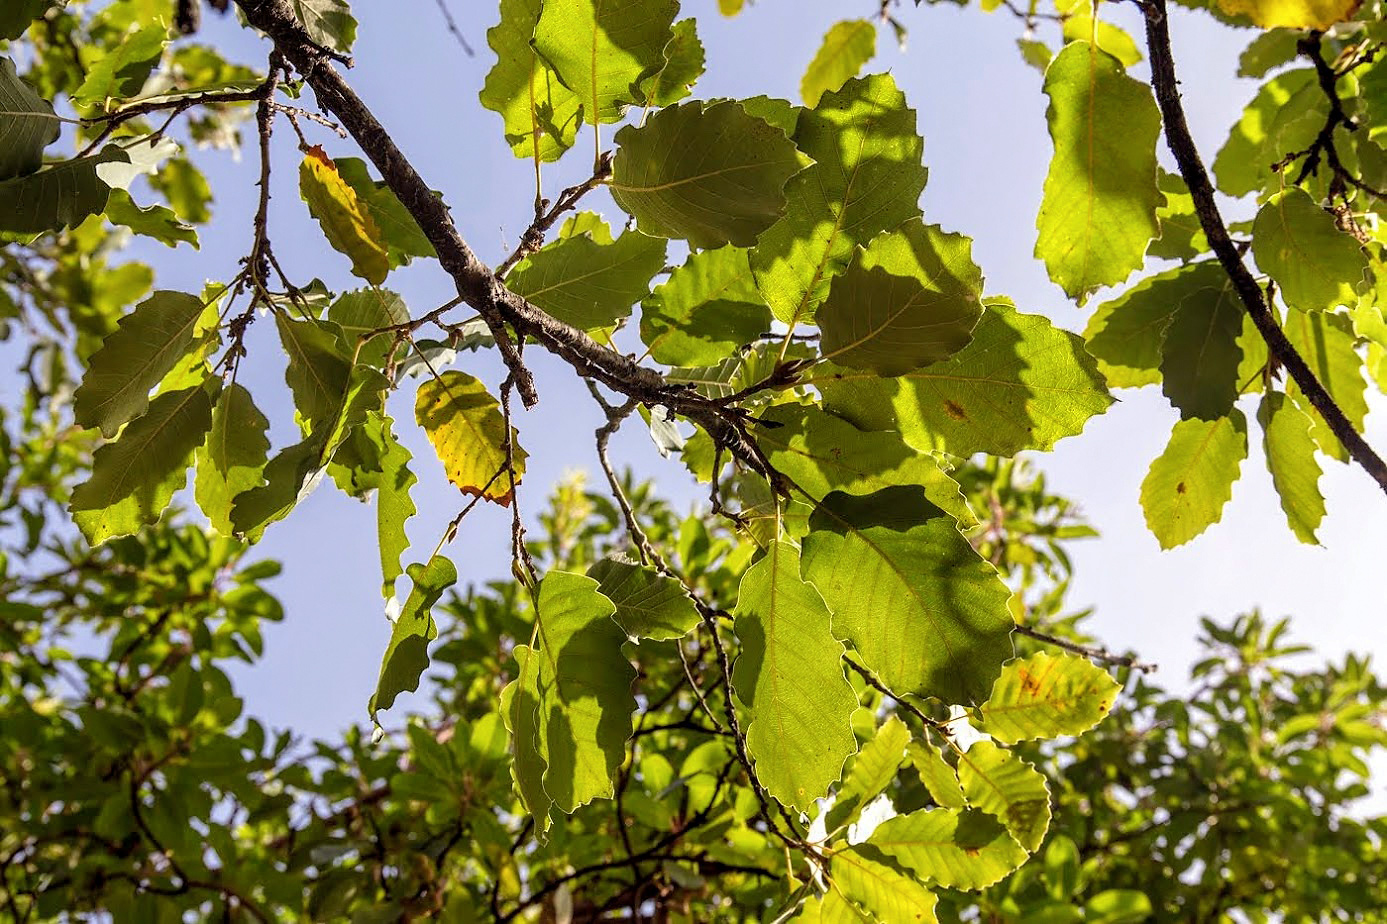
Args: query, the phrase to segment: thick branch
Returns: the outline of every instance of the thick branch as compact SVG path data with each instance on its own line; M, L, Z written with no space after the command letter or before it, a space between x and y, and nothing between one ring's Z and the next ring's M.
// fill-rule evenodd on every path
M1141 4L1145 19L1153 88L1161 111L1167 142L1193 198L1197 215L1213 250L1231 280L1235 290L1278 363L1283 366L1351 456L1387 493L1387 465L1354 427L1283 332L1254 277L1245 266L1218 210L1212 185L1189 130L1180 97L1171 47L1165 0L1145 0Z

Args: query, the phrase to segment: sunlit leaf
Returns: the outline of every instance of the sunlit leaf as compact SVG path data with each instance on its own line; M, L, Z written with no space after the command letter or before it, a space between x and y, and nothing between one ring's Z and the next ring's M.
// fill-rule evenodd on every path
M1035 852L1042 843L1050 821L1049 791L1044 775L1014 753L999 747L991 741L979 741L959 756L958 775L968 801L971 805L996 817L1028 852Z
M1269 29L1279 27L1324 30L1337 23L1349 19L1358 8L1362 0L1218 0L1219 7L1228 15L1245 15L1259 26Z
M303 26L309 38L319 45L344 54L350 52L356 36L357 21L351 14L347 0L287 0L287 5Z
M106 205L105 216L112 224L128 228L135 234L152 238L173 248L180 242L190 243L196 250L199 245L196 231L190 226L182 222L172 210L158 204L143 208L134 203L125 190L113 189Z
M158 63L168 39L169 31L164 24L148 26L134 33L97 60L89 70L85 80L72 95L73 103L80 106L99 104L111 98L128 98L137 95Z
M987 701L982 704L983 730L1001 743L1011 745L1023 740L1081 734L1096 725L1113 705L1120 686L1109 673L1085 658L1073 655L1038 652L1026 658L1010 662L1002 670Z
M846 899L869 915L869 919L884 924L935 924L937 897L916 879L874 859L857 847L837 851L833 855L830 873L834 888Z
M1252 252L1259 269L1271 275L1286 303L1303 311L1334 308L1354 304L1368 264L1360 245L1352 236L1336 227L1334 218L1316 204L1304 190L1293 187L1269 200L1259 211L1253 226Z
M838 90L849 79L858 75L861 69L875 54L876 25L866 20L859 19L839 21L826 34L820 47L801 81L800 91L806 107L816 107L824 93Z
M377 286L384 281L390 266L381 231L353 189L338 172L336 166L320 147L314 146L307 151L300 167L300 192L331 246L351 260L353 273Z
M478 495L505 506L509 505L515 485L523 475L526 453L517 445L513 445L514 472L505 472L507 460L505 422L497 401L480 380L460 371L450 370L424 382L418 390L415 408L416 421L424 428L451 481L465 494Z
M703 46L697 35L695 19L690 18L676 22L673 26L672 35L663 52L664 62L656 73L642 79L639 94L647 104L655 106L668 106L680 101L689 95L694 84L705 70L705 56Z
M998 882L1025 861L1027 853L1007 832L1005 828L988 816L975 812L932 809L918 811L887 820L874 831L867 841L921 880L956 889L976 890Z
M883 793L896 777L903 759L905 750L910 741L910 731L898 717L891 716L878 728L874 737L867 741L851 760L850 767L835 795L834 801L825 818L827 830L832 831L857 819L863 808Z
M233 501L236 496L259 485L270 447L267 435L269 422L255 405L249 392L240 384L232 383L224 388L213 412L206 442L198 449L195 495L199 506L207 516L213 528L224 535L233 535L236 531L231 519Z
M565 85L533 48L531 41L543 7L542 0L501 0L499 23L487 31L488 43L497 56L497 61L487 76L479 97L484 107L501 115L504 121L505 137L515 155L524 158L536 157L545 162L556 160L572 145L582 118L582 105L577 95Z
M1264 434L1263 444L1268 468L1292 532L1305 544L1319 544L1315 532L1325 515L1325 501L1319 489L1321 468L1315 456L1316 446L1311 434L1312 421L1281 392L1268 391L1259 406L1258 419Z
M746 250L735 246L695 252L642 302L641 336L656 361L673 366L711 365L732 354L737 348L770 329L771 315L754 283Z
M960 810L966 808L966 799L954 768L947 763L938 749L932 745L912 740L907 749L910 762L917 772L923 785L937 805L943 808Z
M1184 296L1165 330L1161 346L1162 390L1183 417L1215 419L1228 413L1237 398L1241 382L1239 375L1243 354L1239 343L1246 313L1229 276L1217 262L1209 261L1198 265L1180 281L1192 288Z
M1246 421L1242 413L1234 407L1227 416L1210 421L1193 418L1182 419L1175 424L1169 444L1152 465L1142 484L1140 497L1147 524L1164 550L1189 542L1221 518L1223 507L1230 498L1233 484L1237 479L1240 465L1247 453Z
M430 611L445 591L457 582L457 571L449 559L435 554L426 564L413 563L406 570L413 584L410 594L394 624L390 640L384 655L376 689L369 701L368 710L373 722L380 710L390 709L400 693L417 691L420 678L429 665L428 645L437 635L437 628Z
M650 568L606 557L588 569L588 576L598 581L600 592L612 602L616 609L612 617L629 637L657 640L681 639L700 622L699 613L684 589L677 581Z
M1308 312L1292 309L1286 313L1284 328L1288 339L1356 430L1362 432L1368 409L1362 359L1358 355L1351 321L1347 316L1320 311ZM1287 393L1313 421L1312 435L1321 451L1346 463L1349 458L1347 451L1292 380L1287 385Z

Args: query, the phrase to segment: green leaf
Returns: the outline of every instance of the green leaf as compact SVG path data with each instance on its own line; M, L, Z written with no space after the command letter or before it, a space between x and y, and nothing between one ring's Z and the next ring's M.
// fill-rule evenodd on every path
M1266 462L1290 528L1300 541L1309 544L1319 544L1315 533L1325 514L1325 502L1318 485L1322 472L1315 454L1316 446L1311 434L1312 421L1282 393L1268 390L1259 407L1258 420L1263 430Z
M365 161L358 158L342 158L335 161L340 176L352 187L359 201L370 215L381 235L380 242L385 245L391 267L406 265L415 257L436 258L436 251L409 211L384 182L373 180Z
M52 4L54 0L10 0L0 12L0 41L20 38L24 34L31 23L39 19ZM0 109L7 108L4 103L0 101Z
M1187 264L1143 279L1116 298L1100 304L1091 316L1084 332L1088 352L1098 360L1098 365L1111 387L1136 387L1161 381L1160 368L1165 331L1183 300L1206 286L1209 281L1201 264Z
M642 78L659 70L664 65L664 50L673 37L671 26L679 7L677 0L545 0L533 34L533 46L581 101L589 123L609 123L621 120L626 106L640 101L637 89Z
M324 465L325 434L315 433L281 451L264 466L263 474L264 484L241 492L233 498L230 519L234 533L257 542L267 525L284 517L315 488Z
M128 228L136 234L153 238L171 247L183 242L191 244L195 250L199 248L197 233L192 227L182 222L172 210L160 205L155 205L143 208L135 204L126 191L114 188L111 192L105 211L105 216L112 224Z
M631 716L637 705L630 688L636 672L620 649L626 635L611 618L616 607L599 592L597 581L582 575L551 570L540 582L536 606L538 648L524 657L535 661L540 753L547 767L543 777L544 789L555 807L568 814L596 798L606 798L615 794L614 780L632 730ZM528 668L521 662L522 676Z
M135 533L140 527L157 522L167 509L174 494L185 485L189 459L211 427L212 400L207 386L199 385L185 390L162 393L151 402L148 411L125 427L119 439L101 446L94 454L90 478L73 489L69 508L78 527L93 546L113 537Z
M934 924L937 920L935 913L936 896L915 879L866 855L860 848L849 848L833 852L831 867L832 886L846 899L867 913L871 920L885 924Z
M450 370L423 382L417 393L415 411L416 421L425 431L451 481L465 494L478 495L504 506L509 506L515 486L523 476L526 452L516 444L513 449L514 472L506 473L506 426L497 401L479 379L459 371ZM509 439L516 438L512 427Z
M1050 97L1047 119L1054 149L1037 222L1038 238L1034 254L1045 262L1050 278L1081 304L1095 288L1119 283L1142 264L1148 244L1159 232L1155 209L1160 205L1155 147L1160 131L1160 115L1148 85L1126 75L1118 59L1084 41L1068 43L1045 72L1045 93Z
M978 741L959 757L958 775L966 797L971 805L996 817L1028 852L1035 852L1042 843L1050 821L1049 791L1044 775L1014 753L999 747L991 741Z
M874 238L866 249L859 249L845 272L833 278L828 295L815 316L822 333L820 347L823 357L845 366L873 371L882 376L897 376L944 359L966 346L981 315L982 274L971 259L971 241L962 235L947 233L912 218L898 229Z
M350 52L356 36L357 21L351 14L347 0L286 0L290 9L304 27L309 38L317 44L343 54Z
M1366 385L1363 375L1363 363L1356 351L1356 341L1349 317L1320 311L1308 312L1292 309L1287 312L1284 327L1287 337L1357 431L1362 432L1368 408L1365 396ZM1314 422L1312 434L1321 451L1343 462L1349 461L1347 452L1297 386L1291 381L1287 386L1287 393Z
M734 630L742 646L733 669L732 686L747 709L746 744L761 782L769 793L787 807L806 810L840 778L845 759L857 749L850 719L859 702L844 674L843 647L830 629L830 613L816 589L800 577L800 551L784 540L771 543L764 557L744 573L734 613Z
M98 427L107 438L113 437L122 425L144 412L149 403L149 393L193 347L197 326L206 306L199 298L185 293L161 290L154 293L123 318L89 361L88 369L74 395L73 412L75 421L84 427Z
M233 382L224 389L213 411L206 441L198 450L195 495L198 505L208 517L213 528L224 535L234 535L236 531L231 519L234 499L240 494L259 486L270 448L267 434L269 422L256 407L249 392L242 386Z
M1243 355L1239 340L1243 331L1245 311L1229 277L1220 264L1212 261L1200 264L1182 281L1198 286L1183 297L1165 332L1161 348L1162 391L1183 416L1212 420L1228 414L1237 398L1240 385L1239 371Z
M907 749L910 762L915 768L923 785L936 804L942 808L961 810L966 807L966 800L955 770L946 762L938 749L932 745L919 742L911 742Z
M666 241L632 230L626 231L613 241L605 224L599 221L605 241L592 232L562 237L521 261L506 277L507 287L555 317L580 329L593 330L609 327L630 314L631 307L650 291L650 282L665 264Z
M1235 407L1227 416L1211 421L1194 418L1182 419L1175 424L1168 446L1154 462L1142 484L1140 497L1147 524L1163 549L1170 549L1189 541L1221 519L1223 507L1230 498L1233 484L1237 480L1240 464L1247 454L1246 419Z
M343 352L341 331L335 324L316 321L291 321L281 312L276 312L275 319L281 343L289 359L284 377L293 394L295 407L306 425L306 431L316 433L334 422L342 407L343 395L348 391L353 366Z
M1356 303L1368 262L1360 245L1352 236L1336 227L1334 218L1299 188L1294 187L1271 198L1259 211L1253 225L1252 251L1258 267L1276 280L1286 304L1304 311L1331 309Z
M1007 605L1010 593L991 566L981 559L955 527L953 518L928 501L921 486L898 486L860 498L834 491L813 512L803 554L804 577L817 587L832 611L834 633L850 641L866 666L897 694L930 695L952 704L982 701L1012 649L1010 635L1013 624Z
M816 108L801 113L794 136L796 146L816 162L792 178L784 189L789 203L784 215L762 235L752 256L752 267L760 289L777 318L791 325L811 321L820 303L827 297L831 278L847 267L855 246L920 214L918 200L928 173L920 163L923 142L916 130L916 115L888 74L850 79L839 91L825 93Z
M834 490L861 496L896 485L922 485L927 499L966 526L976 521L959 487L934 456L911 449L894 431L863 431L847 421L812 406L786 404L770 408L759 418L764 426L757 431L757 440L774 468L785 475L815 503Z
M1084 921L1090 924L1133 924L1151 919L1153 911L1151 903L1145 894L1137 890L1123 889L1108 889L1097 894L1084 905Z
M895 780L910 738L910 731L898 717L890 716L877 730L873 738L865 743L852 760L850 767L835 795L833 804L826 814L825 821L827 830L831 832L856 820L864 807L878 797Z
M619 149L613 161L612 195L619 206L636 218L639 229L652 236L685 239L695 248L714 248L729 243L747 247L785 211L785 181L801 167L795 147L780 129L750 115L732 100L708 104L694 101L664 108L650 117L642 126L628 125L615 134Z
M1300 34L1294 29L1274 29L1256 35L1240 55L1237 77L1264 77L1272 70L1290 63L1297 58Z
M1289 152L1306 150L1326 122L1327 108L1313 68L1301 68L1285 72L1263 84L1231 130L1228 139L1215 157L1212 168L1219 190L1236 198L1264 188L1279 188L1280 176L1270 168Z
M598 581L600 592L612 602L616 609L613 618L628 637L657 640L670 640L682 638L700 622L699 613L679 582L650 568L611 558L603 558L588 569L587 576Z
M980 707L983 718L982 730L1003 744L1011 745L1024 740L1081 734L1095 726L1111 708L1121 687L1108 673L1085 658L1067 654L1052 655L1043 651L1006 665L995 683L990 698Z
M121 43L101 57L91 66L84 81L72 95L73 105L84 106L102 104L110 98L123 99L137 96L160 59L168 41L169 31L164 24L148 26L126 37Z
M4 120L0 125L0 181L35 172L42 164L42 155L45 148L59 138L61 126L50 104L36 94L29 84L18 76L14 63L10 58L0 55L0 112L5 112Z
M839 90L848 79L857 76L861 69L875 54L876 27L871 21L859 19L839 21L827 33L820 47L802 79L800 87L801 97L810 109L816 107L824 93Z
M533 818L535 835L543 843L551 824L550 811L553 804L544 787L544 778L547 768L542 740L543 730L539 702L538 676L541 659L532 646L516 645L513 652L518 671L518 676L501 691L501 708L511 739L511 773L522 802Z
M376 689L369 700L368 709L372 721L376 723L378 711L391 709L399 693L417 691L421 674L429 665L428 643L437 637L437 628L430 612L445 591L457 582L458 575L451 560L435 554L426 564L413 563L406 570L413 583L411 592L393 626L391 637L384 655Z
M831 891L821 896L813 895L806 899L794 918L790 919L795 924L872 924L878 919L868 915L850 903L837 892ZM725 5L729 0L721 0Z
M54 163L36 172L0 181L0 231L31 234L74 227L90 216L102 212L106 206L111 187L100 177L98 168L103 164L129 163L129 156L117 145L107 145L98 154Z
M655 361L673 366L698 366L715 364L770 328L771 315L754 283L746 249L731 247L695 252L642 302L641 335Z
M378 541L382 567L383 593L387 598L393 594L394 585L401 572L401 556L409 544L405 528L406 521L416 513L417 509L410 496L410 489L418 480L408 466L413 456L391 432L392 419L380 413L378 429L375 416L369 417L364 431L374 440L377 432L382 446L380 453L381 470L377 480L377 511Z
M1189 260L1209 250L1208 242L1194 207L1193 198L1180 175L1161 170L1159 174L1158 185L1165 202L1156 212L1160 227L1160 235L1148 246L1147 255L1151 257L1180 260Z
M924 451L942 451L965 458L978 451L1010 456L1024 449L1049 449L1061 438L1080 433L1089 418L1104 411L1112 402L1094 362L1078 336L1056 327L1043 316L1022 314L1005 303L989 301L969 345L949 359L893 379L883 379L866 373L828 368L804 379L819 388L829 409L868 430L897 429L911 446Z
M649 106L669 106L689 96L692 86L705 71L705 59L704 48L696 33L696 21L691 18L674 23L672 37L663 50L664 62L658 72L641 80L639 95Z
M893 859L921 880L954 889L977 890L998 882L1026 861L1027 853L995 820L978 812L929 809L891 818L880 824L866 842Z
M577 95L560 81L558 76L533 49L531 41L543 7L542 0L501 0L499 24L487 31L488 44L497 53L497 61L488 74L479 96L483 107L500 114L504 121L505 137L517 157L537 159L546 162L557 160L573 143L582 121L582 105Z
M1093 38L1100 49L1115 58L1125 67L1131 67L1139 63L1144 58L1132 37L1124 30L1109 22L1099 21L1095 23L1093 17L1085 11L1071 9L1060 25L1065 42Z
M341 329L341 347L347 357L355 356L357 362L382 368L396 342L393 334L381 334L366 340L366 335L386 327L407 323L410 319L409 311L401 297L395 293L381 288L371 288L347 292L338 297L328 309L327 320Z
M383 282L390 269L390 262L381 231L368 209L354 190L341 175L332 159L316 146L308 149L300 167L300 194L330 245L351 260L353 273L376 286Z

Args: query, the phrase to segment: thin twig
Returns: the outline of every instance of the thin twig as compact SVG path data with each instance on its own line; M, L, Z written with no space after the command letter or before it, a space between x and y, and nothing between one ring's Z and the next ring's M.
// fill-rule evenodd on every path
M1018 624L1014 627L1016 632L1040 642L1054 646L1099 662L1130 668L1143 673L1154 673L1158 668L1158 664L1140 661L1135 654L1118 655L1100 646L1091 646L1074 642L1046 633L1025 625Z
M461 31L447 4L447 0L436 0L436 4L445 21L448 31L452 34L467 56L474 57L475 52Z

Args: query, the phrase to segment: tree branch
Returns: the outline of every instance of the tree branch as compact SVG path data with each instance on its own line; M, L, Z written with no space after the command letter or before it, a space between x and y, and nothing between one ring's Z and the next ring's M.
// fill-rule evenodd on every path
M1145 18L1152 84L1162 115L1167 142L1193 198L1196 212L1213 250L1231 280L1238 295L1275 358L1282 365L1353 459L1387 492L1387 465L1354 427L1283 332L1252 273L1247 269L1227 230L1216 203L1212 185L1189 130L1181 102L1170 40L1165 0L1138 0Z

